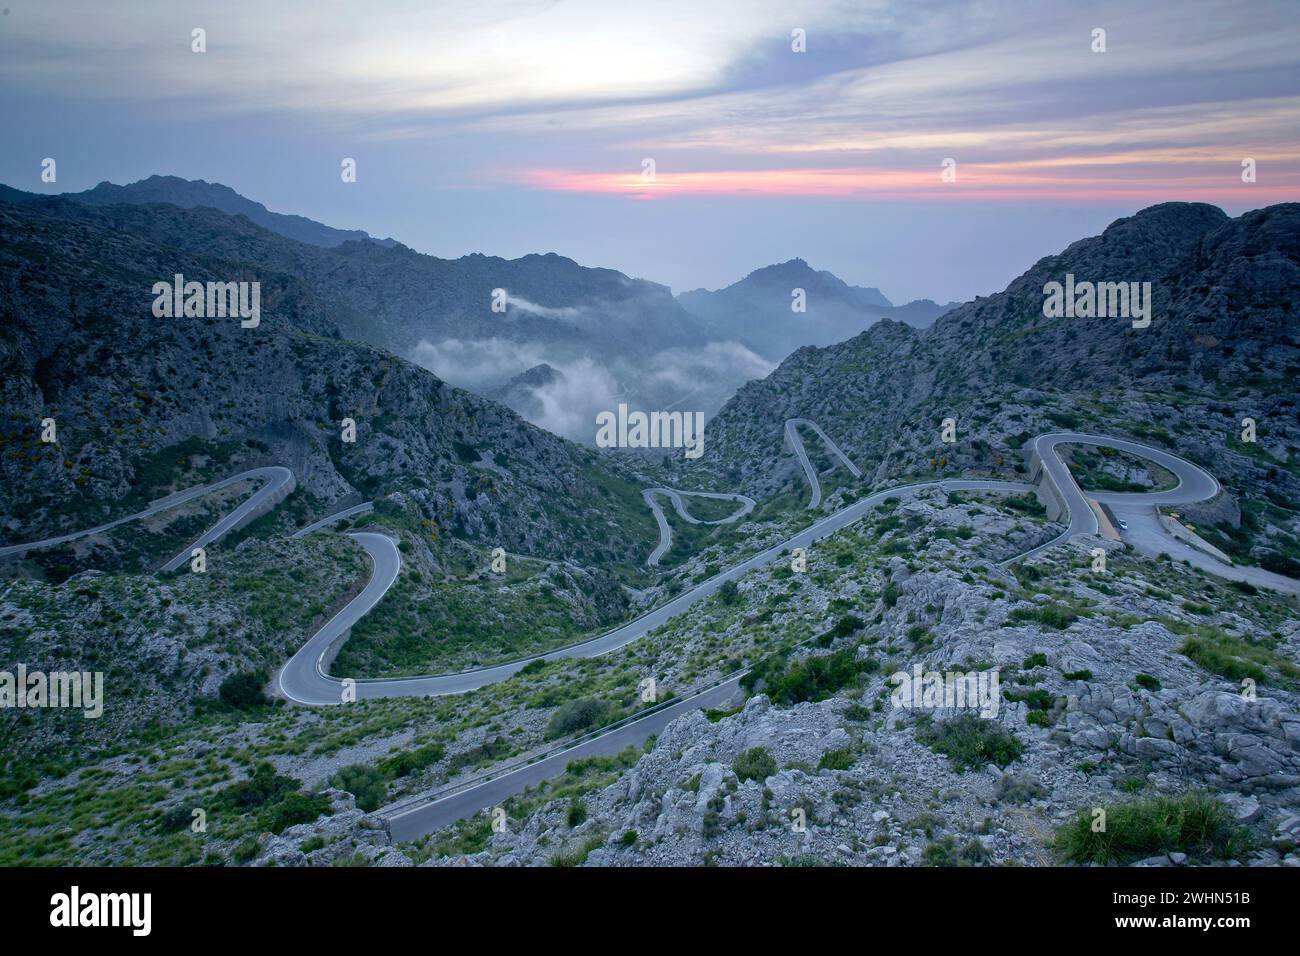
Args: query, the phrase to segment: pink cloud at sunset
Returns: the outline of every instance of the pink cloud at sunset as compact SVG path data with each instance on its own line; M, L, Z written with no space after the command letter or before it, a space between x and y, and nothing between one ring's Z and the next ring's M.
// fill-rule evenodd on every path
M790 168L757 170L659 171L651 182L637 172L582 171L547 168L523 170L515 178L530 188L547 191L616 195L645 200L708 196L745 196L830 197L850 199L929 201L976 200L1049 200L1063 202L1110 200L1149 203L1181 199L1230 202L1243 200L1247 189L1251 200L1268 203L1300 200L1300 170L1293 161L1271 168L1263 164L1257 183L1242 183L1240 157L1225 157L1218 163L1201 162L1193 169L1130 164L1127 170L1114 158L957 164L955 181L945 182L938 161L930 168Z

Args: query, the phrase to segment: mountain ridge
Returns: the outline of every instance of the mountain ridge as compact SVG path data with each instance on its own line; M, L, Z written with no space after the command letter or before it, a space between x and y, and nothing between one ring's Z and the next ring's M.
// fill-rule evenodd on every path
M77 193L62 193L64 198L95 205L161 202L185 208L207 206L232 215L243 215L254 223L280 235L309 244L328 248L352 241L372 242L385 247L397 246L396 240L371 237L367 231L338 229L300 215L272 212L263 204L244 196L225 184L200 180L189 180L175 176L154 175L122 186L103 180L93 188Z

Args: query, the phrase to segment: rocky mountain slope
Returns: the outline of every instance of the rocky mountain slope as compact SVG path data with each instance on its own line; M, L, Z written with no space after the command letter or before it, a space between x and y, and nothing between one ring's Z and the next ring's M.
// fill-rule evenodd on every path
M557 254L534 254L511 260L476 253L451 260L420 254L401 244L374 241L292 217L279 217L219 184L156 177L124 187L103 184L90 191L51 198L2 188L0 198L142 235L168 247L296 276L331 303L333 318L342 337L369 343L429 368L453 384L485 394L544 361L575 377L573 387L548 389L541 406L554 413L531 419L561 435L591 441L596 410L612 408L617 397L646 408L663 407L692 391L676 370L678 357L690 353L721 392L704 410L711 413L742 383L770 367L737 345L732 351L707 348L712 337L701 321L681 308L667 287L607 269L588 268ZM517 410L532 412L539 407L530 392Z
M485 392L487 397L517 411L526 418L533 420L544 415L542 396L547 390L567 383L563 373L547 364L542 363L516 375L503 385Z
M363 230L340 230L301 216L270 212L263 204L248 199L224 184L187 180L178 177L156 175L134 183L120 186L104 181L92 189L67 195L67 198L94 205L165 203L183 208L210 207L232 215L242 215L263 228L291 239L321 247L333 247L349 241L372 242L385 247L398 245L394 239L375 239Z
M355 812L301 825L261 844L261 863L326 865L362 843L368 859L388 865L854 865L887 866L1137 864L1299 865L1295 803L1300 782L1300 632L1294 607L1170 565L1132 555L1109 542L1107 573L1090 572L1092 542L1079 541L1010 574L991 560L1024 523L1003 499L928 492L820 544L806 576L779 565L747 576L730 606L721 597L671 635L699 654L744 647L753 631L775 630L777 645L725 708L681 716L641 752L572 764L564 777L504 803L507 826L495 831L486 813L416 842L394 846ZM991 713L978 718L966 707L894 706L894 673L998 672ZM1103 838L1091 835L1097 808L1108 814ZM1250 677L1254 694L1242 693L1241 677Z
M553 253L510 260L475 253L452 261L420 254L392 240L376 240L360 230L338 230L304 218L273 213L222 184L157 175L125 186L103 183L90 190L50 198L0 186L0 199L145 235L164 245L297 276L330 302L333 319L342 337L370 343L430 368L455 385L500 398L531 421L567 437L591 441L595 414L622 401L644 409L689 406L710 415L744 382L761 377L800 344L839 342L885 316L922 327L950 308L924 300L895 307L877 290L852 287L797 260L764 269L718 293L699 290L674 298L669 288L608 269L588 268ZM549 364L569 380L511 388L511 379L540 364ZM790 290L797 285L808 290L808 313L790 315ZM187 211L183 217L167 210L170 205Z
M523 553L633 565L655 533L634 486L610 471L593 454L523 422L511 411L445 384L428 372L387 352L338 337L339 319L355 320L311 271L298 271L290 251L314 250L210 209L183 210L172 206L90 206L61 199L38 204L0 204L0 236L3 391L0 512L7 541L33 540L51 531L82 527L167 491L190 459L176 449L219 456L228 473L263 464L287 465L317 506L404 491L423 515L446 533ZM262 318L257 328L243 328L237 318L154 318L152 285L179 273L194 281L260 281ZM40 422L49 417L57 423L57 444L40 442ZM356 442L343 441L344 418L356 421ZM352 243L351 249L390 253L377 245Z
M1212 205L1175 203L1151 207L1040 261L1001 293L966 303L921 332L895 321L882 321L854 338L825 348L800 348L766 379L746 384L709 425L705 460L679 479L703 487L713 484L767 494L801 481L798 466L783 442L781 424L798 415L818 421L867 472L869 484L933 474L1013 475L1023 461L1020 445L1028 436L1056 428L1091 428L1165 445L1208 467L1228 488L1232 499L1220 513L1204 516L1243 558L1272 551L1299 558L1300 428L1295 404L1300 382L1300 324L1294 304L1300 294L1300 204L1283 204L1229 218ZM1153 308L1150 326L1136 329L1129 318L1049 318L1044 315L1044 284L1064 281L1068 272L1079 281L1150 282ZM1239 440L1245 416L1257 422L1257 443ZM942 442L943 419L956 419L956 442Z

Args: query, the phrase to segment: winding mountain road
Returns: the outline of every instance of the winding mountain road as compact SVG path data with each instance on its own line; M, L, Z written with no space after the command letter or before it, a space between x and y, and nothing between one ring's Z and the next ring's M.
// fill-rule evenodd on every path
M811 462L802 439L797 430L799 426L808 427L816 433L830 452L837 457L840 461L855 478L861 478L861 471L843 452L833 440L813 420L794 418L784 422L785 433L803 469L811 488L811 499L808 507L814 509L820 506L822 494L817 472Z
M817 522L761 552L725 570L633 620L599 636L549 652L496 665L446 674L390 679L354 679L356 699L456 694L470 691L503 680L534 661L599 656L626 646L713 594L728 580L738 580L750 571L783 558L791 548L807 548L820 539L855 522L885 499L935 486L947 491L1026 491L1033 487L1025 483L985 480L942 480L902 486L870 495ZM320 632L282 668L277 682L285 696L301 703L325 705L342 703L343 680L325 675L320 662L326 649L341 632L332 628L327 639L319 642ZM369 535L363 543L374 564L372 583L377 579L395 579L395 571L388 577L397 555L396 544L384 535ZM351 618L357 620L374 604L369 586L352 602L365 608Z
M659 541L645 561L648 566L657 566L661 557L672 545L672 532L665 515L657 500L658 496L668 497L679 516L690 524L718 525L733 523L753 511L756 506L755 500L745 495L730 493L681 491L664 486L643 490L643 497L655 517L659 532ZM683 496L709 498L717 500L730 500L739 502L741 506L736 512L722 519L708 520L696 518L689 513L682 500Z
M1222 490L1219 482L1204 469L1173 454L1131 441L1075 432L1043 434L1034 440L1032 447L1069 511L1069 526L1062 535L1025 556L1031 557L1069 537L1098 533L1099 523L1089 500L1108 505L1124 524L1118 529L1121 539L1149 558L1164 554L1226 579L1244 582L1292 594L1300 593L1300 582L1258 567L1225 563L1204 551L1179 540L1169 533L1159 515L1158 506L1190 504L1214 498ZM1060 445L1079 444L1110 448L1152 461L1173 474L1179 480L1174 488L1152 492L1083 492L1057 451Z
M407 800L381 811L395 840L413 840L501 802L527 788L563 773L569 762L586 757L615 754L627 746L639 746L689 709L720 706L733 697L739 678L733 678L691 697L558 751L427 797ZM1006 566L1035 556L1078 535L1097 534L1098 524L1094 510L1056 450L1063 443L1105 445L1155 461L1178 476L1178 486L1167 491L1130 495L1105 495L1106 499L1153 509L1158 504L1186 504L1212 497L1220 491L1217 481L1200 467L1172 455L1131 442L1077 433L1057 433L1040 437L1033 447L1066 512L1067 530L1049 542L1002 562ZM949 491L1034 491L1035 484L978 480L942 480L901 486L876 493L850 505L769 550L725 571L643 618L665 610L673 617L726 581L770 561L792 547L803 547L856 521L889 497L934 487ZM804 472L815 483L816 475L807 463ZM1234 570L1220 563L1216 573Z
M1017 492L1035 490L1031 483L979 479L942 479L908 484L876 492L838 510L776 544L728 568L626 624L576 644L510 662L453 673L393 679L341 679L328 674L328 664L354 624L377 605L400 574L402 562L396 542L386 534L362 531L347 532L367 551L373 570L365 587L306 642L281 669L275 681L285 698L307 705L335 705L351 700L464 693L506 679L533 661L594 657L622 648L716 593L724 585L856 522L886 499L923 490ZM1102 502L1123 513L1153 512L1160 504L1185 504L1208 499L1220 492L1219 482L1201 468L1174 455L1133 442L1073 432L1059 432L1036 437L1032 447L1046 481L1062 504L1067 530L1049 542L1002 563L1026 560L1074 537L1098 533L1099 524L1091 502ZM450 793L405 802L385 813L396 839L409 839L445 825L563 771L568 761L584 756L615 753L629 745L642 743L686 709L723 701L734 691L735 679L630 720L604 733ZM64 543L141 519L249 478L265 478L267 483L163 568L172 571L186 560L193 547L203 547L269 509L294 489L294 477L288 469L277 466L247 471L215 483L186 490L154 502L148 509L88 530L32 543L0 548L0 557ZM1176 487L1161 492L1085 495L1057 451L1064 444L1087 444L1112 448L1156 462L1179 478ZM671 533L656 497L667 496L682 517L692 523L724 524L752 512L756 502L744 495L654 488L643 493L659 524L661 537L657 558L671 543ZM1197 554L1199 564L1216 573L1296 592L1298 582L1258 569L1231 567L1177 541L1156 521L1156 533L1167 539L1162 549L1172 553L1169 541ZM785 422L785 431L813 489L811 508L820 503L820 484L795 427L810 426L854 476L862 473L816 424L801 418ZM690 515L681 498L689 495L739 501L742 508L728 518L705 522ZM301 538L340 520L369 512L373 504L363 503L318 520L293 533Z
M320 519L294 532L291 537L297 539L303 538L333 524L345 519L370 513L373 511L373 502L366 502L343 510Z
M276 505L295 489L296 483L292 470L281 466L267 466L248 470L207 485L197 486L157 499L144 510L92 528L24 544L0 547L0 557L19 556L33 550L53 547L110 530L126 523L141 520L246 480L265 479L266 484L175 557L162 566L163 571L174 571L189 558L193 549L205 547L230 531L238 529Z

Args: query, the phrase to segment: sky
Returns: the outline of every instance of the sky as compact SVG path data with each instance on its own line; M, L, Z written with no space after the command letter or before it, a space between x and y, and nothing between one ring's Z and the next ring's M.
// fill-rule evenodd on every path
M1210 201L1232 214L1300 197L1300 21L1296 2L1005 2L673 2L248 2L0 0L0 182L33 192L64 192L165 174L224 183L267 207L386 237L438 256L551 252L684 289L722 287L763 266L799 257L854 284L879 287L893 300L965 300L1000 290L1035 261L1146 206L1169 200ZM57 183L40 181L45 157L57 161ZM356 182L339 175L344 157L356 160ZM1242 182L1245 160L1254 160L1255 182ZM203 29L206 52L193 51L195 29Z

